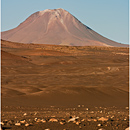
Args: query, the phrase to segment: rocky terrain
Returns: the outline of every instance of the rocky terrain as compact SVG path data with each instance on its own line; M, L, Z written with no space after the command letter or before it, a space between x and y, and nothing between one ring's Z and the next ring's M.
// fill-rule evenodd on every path
M65 107L56 107L54 106L41 108L37 107L32 107L34 108L28 107L19 107L21 106L16 107L6 106L1 109L3 109L2 114L2 120L1 124L3 129L22 130L24 129L27 130L75 130L83 129L84 130L124 130L129 127L128 126L129 124L128 107L122 107L118 108L114 106L112 107L87 107L83 105L79 105L76 107L67 108Z
M86 129L93 130L113 130L111 129L123 130L127 128L129 123L128 116L129 118L128 109L128 88L129 82L128 75L129 64L128 66L129 48L113 47L80 46L61 46L57 45L35 44L29 44L17 43L1 40L2 54L2 67L1 71L2 93L2 129L7 129L20 130L24 129L31 130L31 129L62 130Z

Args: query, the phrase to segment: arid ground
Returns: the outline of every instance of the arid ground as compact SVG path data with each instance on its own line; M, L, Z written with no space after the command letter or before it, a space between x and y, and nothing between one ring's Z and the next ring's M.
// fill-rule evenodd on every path
M33 44L29 44L15 43L1 40L2 52L2 120L18 120L33 118L31 120L37 117L37 115L33 116L31 114L36 112L41 113L39 118L45 118L48 122L46 127L42 123L39 125L36 120L33 125L25 128L25 126L10 126L10 129L36 129L40 130L45 129L53 129L53 128L58 130L63 129L70 130L83 129L87 129L91 130L96 129L103 128L107 130L118 129L122 130L128 127L128 110L125 108L128 107L128 88L129 82L128 75L129 77L128 70L129 66L128 64L129 52L129 48L113 47L108 47L82 46L82 47L50 45ZM83 118L86 121L80 125L73 124L67 123L63 125L59 126L60 119L64 117L66 121L75 115L81 118L80 123ZM58 123L48 124L51 116L53 116L58 119ZM110 124L108 126L106 122L99 122L98 123L98 119L102 117L108 118ZM88 121L88 119L96 119L97 121ZM22 115L26 112L27 113L26 117ZM4 125L3 129L7 127ZM110 117L115 116L113 119ZM103 115L103 113L106 108L106 110ZM44 113L50 113L47 115ZM99 123L102 126L98 126ZM92 108L88 110L87 108ZM80 107L77 105L81 105ZM113 121L115 121L113 125Z

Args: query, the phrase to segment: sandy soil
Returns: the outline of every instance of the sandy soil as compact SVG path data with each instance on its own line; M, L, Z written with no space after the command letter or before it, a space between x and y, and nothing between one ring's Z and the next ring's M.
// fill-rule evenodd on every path
M128 106L128 86L129 82L128 77L128 48L110 47L78 47L56 46L50 45L28 44L22 44L2 41L2 114L4 114L1 119L13 119L19 115L21 110L22 113L27 111L30 106L30 112L38 111L41 115L39 118L45 117L39 109L48 108L52 113L50 106L58 107L61 109L60 113L62 113L60 116L67 119L69 118L62 114L67 112L62 108L76 108L79 104L85 106L84 111L88 107L95 109L95 107L103 107L109 110L110 107L117 106L112 110L114 116L116 116L114 123L122 124L123 125L117 128L123 129L128 127L128 120L122 121L124 118L128 116L128 109L127 112L124 108ZM60 118L55 114L57 116L58 122L54 123L46 122L46 124L40 123L41 124L35 122L32 126L26 127L23 125L19 127L15 126L16 125L11 126L11 129L45 129L47 128L52 129L60 127L59 129L80 129L79 125L71 123L67 123L64 125L59 125ZM92 126L94 126L94 129L98 129L97 125L102 123L98 122L93 122L85 121L86 126L81 125L82 129L93 129ZM120 122L116 121L118 118L118 113L114 114L114 111L121 109L120 111L122 114ZM106 126L105 122L103 125L105 129L111 129L111 125ZM80 115L81 109L77 110L78 114L76 116L82 117ZM22 116L17 118L19 121L23 118ZM30 114L28 118L34 119ZM24 111L20 108L19 109L16 107L23 107ZM107 117L107 114L99 116ZM47 116L50 118L53 113ZM10 113L14 115L11 118ZM70 115L74 116L76 113ZM34 111L33 108L37 108ZM97 118L97 115L94 117Z

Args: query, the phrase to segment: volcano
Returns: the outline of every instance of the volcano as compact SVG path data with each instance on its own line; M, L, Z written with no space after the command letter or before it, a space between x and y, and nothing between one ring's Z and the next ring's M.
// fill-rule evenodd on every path
M27 43L46 44L60 45L75 46L107 46L124 47L128 45L118 43L114 41L108 39L95 32L95 31L90 28L82 23L75 17L67 11L63 9L59 8L60 9L56 9L50 10L52 9L47 9L43 11L39 11L35 13L30 16L23 22L17 27L13 29L6 31L2 32L1 35L3 40L4 40L21 43Z

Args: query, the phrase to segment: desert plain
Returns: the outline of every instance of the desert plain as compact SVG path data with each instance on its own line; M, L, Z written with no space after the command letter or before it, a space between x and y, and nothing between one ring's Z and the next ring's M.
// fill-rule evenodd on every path
M1 118L2 129L25 130L30 130L34 129L41 130L75 130L79 129L90 130L115 130L113 129L124 130L128 127L129 121L129 110L128 106L129 98L129 66L128 62L129 56L129 48L124 47L80 46L63 46L57 45L35 44L32 43L28 44L18 43L1 40L1 54L2 58L1 67L1 82L2 86L1 90L2 104Z

